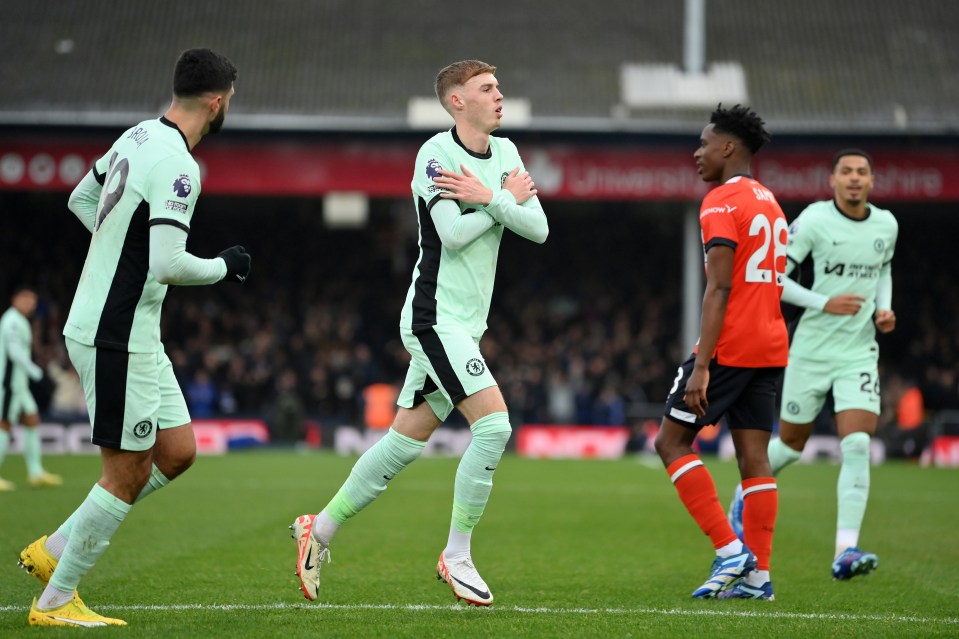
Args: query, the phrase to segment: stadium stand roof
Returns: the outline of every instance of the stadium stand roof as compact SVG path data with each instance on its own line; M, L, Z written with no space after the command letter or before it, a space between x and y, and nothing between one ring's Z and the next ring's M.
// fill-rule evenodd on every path
M619 76L622 63L683 65L683 3L678 0L606 0L590 3L561 0L489 0L473 5L425 0L270 0L211 0L35 2L6 1L0 28L0 124L123 124L163 110L168 103L173 62L181 49L206 45L227 54L240 68L230 125L256 129L404 129L409 98L430 95L436 71L451 60L477 57L499 66L498 76L505 94L529 100L532 129L671 131L697 130L708 108L625 108ZM744 71L750 103L775 130L802 133L956 133L959 129L959 5L956 0L876 0L872 2L712 0L706 11L706 62L738 62Z

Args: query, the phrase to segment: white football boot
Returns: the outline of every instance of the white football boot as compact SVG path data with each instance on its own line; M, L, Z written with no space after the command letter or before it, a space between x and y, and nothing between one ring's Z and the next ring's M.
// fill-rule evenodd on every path
M323 561L330 562L331 558L329 548L321 544L312 537L312 529L316 515L309 514L298 517L293 524L288 527L294 532L292 536L297 544L297 555L296 574L299 578L301 589L307 599L313 601L317 600L320 583L320 569Z
M459 560L447 561L441 551L437 565L437 579L444 581L450 586L457 600L463 600L470 604L478 606L487 606L493 603L493 597L488 586L478 573L470 557Z

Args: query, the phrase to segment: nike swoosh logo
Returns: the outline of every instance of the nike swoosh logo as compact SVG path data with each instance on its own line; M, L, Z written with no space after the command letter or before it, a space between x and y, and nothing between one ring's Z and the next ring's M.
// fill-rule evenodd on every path
M85 627L99 627L109 625L104 622L98 621L88 621L66 618L55 616L51 616L51 618L68 624Z
M388 481L392 480L394 476L384 475L383 476L384 480Z
M246 277L238 274L236 276L240 283L244 283L246 279Z
M491 467L487 466L486 465L485 470L489 471L493 471L497 468L495 467Z
M468 589L474 593L479 597L484 599L488 599L490 597L490 593L487 591L482 591L462 581L455 577L451 577L455 580L460 584Z
M311 560L312 546L311 546L308 551L304 564L304 570L312 570L314 567L314 565L311 565L310 560Z

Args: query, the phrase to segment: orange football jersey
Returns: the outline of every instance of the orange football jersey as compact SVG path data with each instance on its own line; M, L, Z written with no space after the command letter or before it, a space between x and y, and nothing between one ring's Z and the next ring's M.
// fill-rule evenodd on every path
M721 333L714 355L721 365L751 368L786 366L788 356L788 335L780 304L785 267L788 230L786 219L772 192L749 176L737 176L709 192L702 202L700 220L705 253L718 244L734 248L733 280Z

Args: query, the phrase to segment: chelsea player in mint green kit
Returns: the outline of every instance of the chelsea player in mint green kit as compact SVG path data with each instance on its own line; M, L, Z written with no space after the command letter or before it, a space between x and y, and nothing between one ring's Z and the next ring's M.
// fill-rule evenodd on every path
M102 475L81 505L52 535L39 538L20 553L20 566L48 585L33 603L28 617L30 625L83 627L127 624L121 620L105 617L87 608L75 591L79 582L100 557L134 503L166 485L191 466L197 453L189 413L160 339L160 309L169 285L199 285L225 281L244 282L250 268L250 257L242 247L231 247L212 259L197 258L184 250L200 186L200 170L190 152L205 135L220 130L233 93L236 69L228 59L209 49L190 49L181 55L174 68L172 104L161 118L144 121L123 133L71 194L69 206L93 236L64 332L68 352L83 384L92 426L92 441L101 447Z
M474 605L491 605L494 597L472 562L470 544L472 531L484 511L492 486L492 479L511 432L505 401L480 351L479 343L485 329L493 288L498 251L505 228L538 244L547 240L548 224L533 184L512 141L489 135L499 127L503 101L493 67L476 59L454 63L439 71L435 85L437 97L456 122L453 128L428 139L417 155L412 184L413 200L419 223L419 257L400 320L401 338L412 357L393 426L381 440L360 457L343 486L319 515L302 515L291 525L297 545L297 573L306 599L318 598L320 562L329 558L329 545L339 526L379 496L396 474L418 457L431 435L456 407L470 423L472 440L456 472L451 525L446 546L438 558L437 577L448 584L456 597Z
M891 308L892 284L891 265L899 227L892 213L868 203L868 195L874 183L872 160L863 150L846 149L835 154L830 181L835 199L813 203L805 209L791 225L787 254L789 271L811 256L815 279L810 290L787 278L781 300L805 308L793 335L781 398L780 436L769 443L768 453L774 474L799 458L829 391L833 393L836 426L843 458L837 487L838 507L835 557L832 566L833 578L843 580L870 573L878 566L878 557L857 547L870 487L870 438L875 434L881 409L876 332L887 333L895 329L895 315ZM729 517L738 533L741 529L741 488L737 487Z
M46 472L42 467L38 406L30 390L29 383L41 379L43 375L42 369L32 361L32 331L29 319L35 311L37 304L37 293L29 287L22 287L13 292L10 308L0 316L0 466L3 462L9 445L12 424L19 422L22 427L20 431L29 484L37 487L62 485L62 477ZM14 483L0 477L0 492L15 489Z

